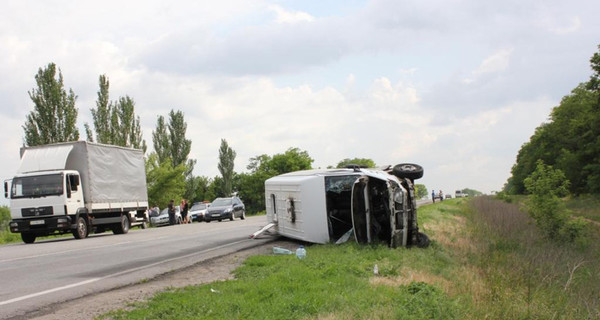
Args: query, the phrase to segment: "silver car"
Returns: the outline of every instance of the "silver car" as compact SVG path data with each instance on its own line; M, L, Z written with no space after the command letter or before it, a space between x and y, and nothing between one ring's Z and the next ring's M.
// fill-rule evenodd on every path
M155 212L151 212L150 215L150 224L154 227L169 225L169 219L168 208L165 208L157 214ZM176 224L180 224L182 222L182 218L179 206L175 206L175 222Z

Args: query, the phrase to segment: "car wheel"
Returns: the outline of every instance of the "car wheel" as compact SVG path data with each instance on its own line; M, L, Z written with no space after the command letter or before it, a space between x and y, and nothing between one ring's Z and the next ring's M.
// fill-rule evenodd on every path
M233 211L231 212L230 221L234 221L235 217L235 212Z
M404 163L402 164L398 164L393 167L392 173L399 178L407 178L413 180L419 179L419 178L423 177L424 171L420 165L408 163Z
M84 218L80 216L77 220L76 227L77 228L72 231L74 237L77 239L83 239L87 237L88 233L88 227L86 222Z
M244 220L245 220L245 210L242 211L241 219Z
M142 222L141 227L141 229L146 229L147 227L147 223L146 222Z
M23 242L27 244L35 243L34 242L36 238L36 235L31 233L21 233L21 237Z
M223 219L218 219L218 222L221 222L222 220Z

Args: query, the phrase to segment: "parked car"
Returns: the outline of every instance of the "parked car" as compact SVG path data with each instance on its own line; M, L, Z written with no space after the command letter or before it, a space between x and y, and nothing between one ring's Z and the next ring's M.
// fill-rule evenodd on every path
M157 215L156 212L151 212L150 215L150 222L152 226L156 227L160 226L169 225L169 219L168 208L163 208L165 209L161 210ZM176 206L175 209L175 220L176 224L180 224L182 222L182 218L180 210L180 206Z
M134 211L129 211L130 215L131 227L140 227L141 229L145 229L147 228L147 224L150 220L149 221L148 211L144 212L144 215L141 217L137 216L136 212Z
M211 221L216 220L220 221L224 219L229 219L232 221L237 217L241 218L242 220L245 219L245 207L242 201L237 197L231 197L227 198L218 198L213 201L210 205L205 214L204 219L207 223Z
M452 197L452 195L450 194L446 194L445 197L447 199L451 199Z
M190 219L190 221L204 221L204 218L207 210L211 203L197 202L192 205L188 212L188 215Z

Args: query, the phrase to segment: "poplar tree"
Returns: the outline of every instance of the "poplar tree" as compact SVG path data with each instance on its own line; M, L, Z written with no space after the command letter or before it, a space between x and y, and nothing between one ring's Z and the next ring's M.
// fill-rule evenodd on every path
M78 111L75 105L77 97L71 88L68 93L64 90L63 77L59 68L58 71L58 78L56 72L58 67L53 63L49 63L45 69L40 68L35 78L37 87L28 92L29 95L34 104L34 110L27 115L24 127L24 145L29 146L70 141L77 141L79 138L79 132L76 125Z
M96 136L96 142L134 148L141 149L145 152L147 148L145 140L142 137L142 133L140 123L140 118L135 116L135 102L130 96L121 97L115 102L110 101L109 96L109 79L104 75L99 76L99 86L98 97L96 103L96 109L91 109ZM87 122L85 126L89 141L94 141Z
M219 150L219 158L218 169L222 176L223 180L222 191L225 196L230 196L232 192L232 186L234 171L234 164L236 153L233 149L229 147L227 142L225 139L221 139L221 144Z

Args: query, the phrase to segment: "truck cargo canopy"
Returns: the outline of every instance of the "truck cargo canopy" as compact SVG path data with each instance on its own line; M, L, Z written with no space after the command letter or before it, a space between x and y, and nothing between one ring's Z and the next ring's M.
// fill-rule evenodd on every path
M74 145L58 145L53 148L36 148L24 149L22 154L19 168L17 172L18 174L24 173L40 171L59 170L63 170L65 167L67 159Z

